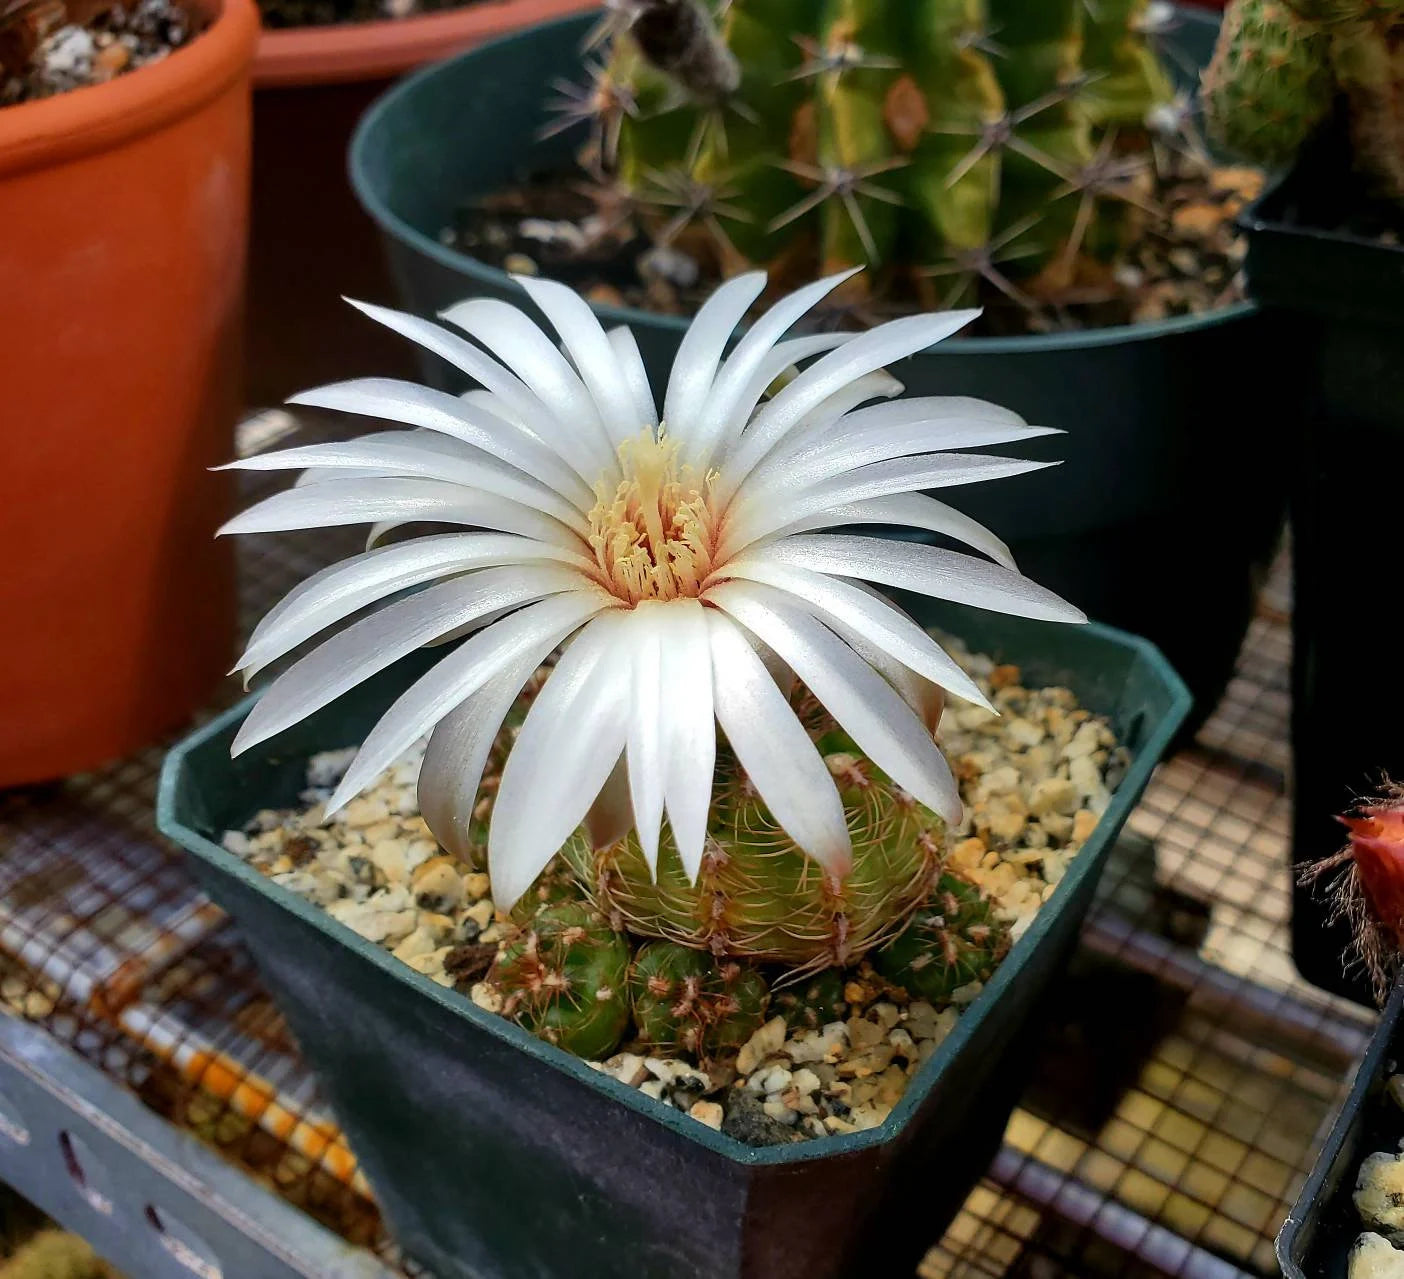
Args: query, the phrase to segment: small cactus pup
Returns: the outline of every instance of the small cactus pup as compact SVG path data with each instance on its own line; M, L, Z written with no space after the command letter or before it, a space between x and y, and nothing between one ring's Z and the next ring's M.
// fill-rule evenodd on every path
M598 111L589 163L646 211L664 242L682 236L717 259L725 274L762 262L779 274L867 265L880 270L844 286L851 298L902 273L938 283L948 305L973 299L980 284L1062 270L1084 250L1118 238L1124 200L1145 201L1134 182L1152 163L1146 124L1174 100L1171 85L1150 44L1150 0L750 0L619 0L611 50L578 100Z
M1275 167L1289 162L1342 103L1346 115L1356 168L1383 196L1404 203L1404 0L1235 0L1228 11L1213 61L1204 76L1204 101L1212 134L1225 146L1259 163Z
M893 984L903 987L911 997L923 999L939 1008L950 1004L956 991L976 981L987 981L1010 947L1009 928L997 918L992 905L975 886L951 874L943 875L929 901L917 911L903 933L871 956L875 969Z
M755 969L731 960L718 961L703 952L667 942L656 941L645 944L636 955L629 974L629 989L635 1024L640 1040L650 1047L680 1050L705 1063L738 1050L765 1021L769 998L767 983Z
M1379 798L1365 802L1340 820L1350 832L1346 846L1337 854L1305 867L1302 877L1304 884L1327 878L1326 890L1334 902L1332 920L1346 919L1355 933L1350 957L1363 965L1373 982L1376 995L1383 1000L1390 978L1398 971L1404 948L1404 787L1391 782Z
M845 1019L848 1012L843 973L829 968L801 982L776 992L772 998L773 1007L792 1028L814 1030Z
M418 785L424 820L450 854L473 845L485 766L524 685L558 652L505 751L487 822L487 869L497 911L508 916L559 853L613 926L729 956L817 968L850 962L893 932L930 892L945 831L963 817L958 785L933 733L945 693L991 709L987 695L923 627L868 582L1017 616L1078 625L1082 611L1020 574L999 537L927 491L1038 471L1047 464L971 451L1052 434L995 405L963 397L906 399L884 367L940 342L973 319L971 311L912 315L858 334L787 335L846 275L824 278L777 302L732 346L733 333L768 286L761 272L722 284L684 335L659 414L634 335L604 328L581 296L540 277L520 280L555 332L499 299L471 298L445 313L475 343L423 318L367 306L367 314L456 364L483 385L462 398L408 383L369 378L300 394L295 402L376 417L379 429L361 439L291 448L235 462L240 470L311 470L315 480L270 496L230 522L227 532L433 521L467 527L376 547L317 573L290 593L256 631L238 669L254 672L323 635L261 695L235 737L236 755L278 734L416 649L454 638L373 726L323 809L331 817L428 734ZM541 1030L597 1051L615 1014L581 1002L603 989L623 995L623 944L551 888L501 969L519 1014ZM940 533L971 550L848 530L855 524ZM541 1003L563 981L569 997Z
M621 1041L629 1021L628 979L629 953L628 941L582 905L566 903L545 907L503 944L488 977L503 997L502 1012L536 1035L582 1058L593 1060L608 1056Z

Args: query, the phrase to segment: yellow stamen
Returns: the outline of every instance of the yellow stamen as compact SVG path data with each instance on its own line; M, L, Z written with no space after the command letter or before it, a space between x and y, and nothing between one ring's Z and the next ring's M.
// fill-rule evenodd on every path
M590 538L603 586L631 606L643 600L696 597L713 567L718 525L710 499L716 473L699 474L692 466L679 463L677 445L662 433L656 438L647 430L618 447L623 477L612 489L605 479L595 486L596 504L590 513Z

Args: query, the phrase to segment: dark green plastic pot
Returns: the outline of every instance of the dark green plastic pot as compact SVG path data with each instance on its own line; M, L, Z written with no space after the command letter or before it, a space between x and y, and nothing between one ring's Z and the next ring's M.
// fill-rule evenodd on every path
M1037 474L964 489L959 504L1008 540L1024 572L1072 600L1092 616L1155 640L1186 679L1202 714L1211 709L1228 680L1250 617L1256 588L1279 534L1284 497L1279 436L1288 398L1246 370L1290 364L1290 353L1270 322L1246 304L1208 316L1078 334L952 341L895 369L914 395L971 395L995 401L1069 435L1034 442L1024 453L1066 462L1055 475ZM506 275L440 244L438 236L466 199L508 186L528 172L570 167L572 139L537 142L552 79L579 77L581 42L589 17L532 28L414 76L381 98L356 130L350 160L353 187L382 233L395 278L408 309L428 316L469 294L526 300ZM656 387L664 384L686 322L633 310L599 306L602 317L634 328ZM1207 61L1218 17L1186 10L1173 38L1188 59ZM453 384L446 366L426 367L429 378Z
M1162 656L1148 643L1099 626L1061 627L957 610L939 618L976 647L1022 665L1033 683L1066 683L1088 707L1108 714L1134 758L1094 834L1038 917L879 1129L777 1148L752 1149L615 1081L427 979L221 849L218 838L262 808L295 804L310 753L360 741L379 714L425 664L423 657L402 664L282 736L231 762L228 749L248 701L189 737L165 761L158 806L160 829L194 854L194 869L213 898L234 916L359 1157L400 1243L442 1279L627 1276L631 1279L829 1279L833 1276L910 1273L992 1158L1030 1062L1029 1037L1045 993L1071 951L1113 841L1189 707L1189 694Z
M1350 170L1347 139L1330 131L1242 218L1249 240L1248 270L1256 293L1299 331L1306 349L1291 371L1298 403L1286 438L1293 462L1290 483L1293 532L1293 697L1294 863L1301 865L1334 854L1345 842L1336 816L1379 787L1381 776L1404 778L1404 685L1398 678L1391 633L1379 628L1394 609L1389 588L1404 545L1393 482L1404 470L1404 247L1347 229L1369 203L1361 182ZM1373 1002L1368 977L1343 961L1351 940L1350 921L1335 919L1321 888L1295 886L1292 954L1304 978L1368 1005Z

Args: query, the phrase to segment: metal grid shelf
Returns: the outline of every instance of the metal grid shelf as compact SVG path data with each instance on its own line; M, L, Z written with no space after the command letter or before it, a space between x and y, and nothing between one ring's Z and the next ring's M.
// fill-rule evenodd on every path
M1295 976L1288 952L1287 615L1282 564L1264 594L1233 685L1193 746L1160 769L1111 864L1072 971L1055 995L1057 1032L1040 1048L1037 1081L1011 1122L1003 1148L963 1211L920 1268L926 1279L1182 1276L1197 1279L1276 1275L1271 1241L1362 1051L1373 1019L1367 1012L1308 987ZM228 923L199 897L151 824L159 749L89 775L0 796L0 1015L40 1028L54 1063L80 1057L66 1076L131 1109L128 1126L151 1125L150 1139L121 1147L137 1160L186 1129L244 1173L220 1182L224 1221L263 1258L226 1276L299 1274L267 1250L265 1202L289 1212L306 1247L332 1240L345 1273L421 1273L402 1266L349 1152ZM305 574L357 546L349 534L251 539L242 551L246 623ZM14 1052L0 1039L0 1179L12 1167ZM289 432L318 430L275 412L244 423L241 451L259 451ZM40 1205L80 1230L88 1226L71 1193Z

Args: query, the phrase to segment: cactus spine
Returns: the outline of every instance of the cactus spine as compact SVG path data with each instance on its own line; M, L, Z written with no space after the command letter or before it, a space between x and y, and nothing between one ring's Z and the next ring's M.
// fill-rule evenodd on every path
M629 1022L627 983L630 954L627 940L580 904L565 903L545 906L500 949L489 978L504 998L502 1011L535 1034L584 1059L607 1057L619 1043Z
M769 996L766 983L756 970L733 961L717 961L704 953L672 943L654 941L640 948L630 972L629 987L636 1027L642 1042L652 1047L680 1049L705 1062L739 1049L764 1022Z
M890 981L903 987L911 997L923 999L939 1007L949 1004L955 991L971 982L987 980L1010 946L1009 930L995 915L992 907L974 886L950 874L943 876L929 902L915 914L906 930L872 957L875 968Z
M1357 168L1387 197L1404 202L1404 0L1236 0L1228 14L1213 61L1204 78L1205 102L1212 132L1222 143L1263 164L1281 164L1290 158L1329 115L1338 98L1345 100Z
M598 136L617 141L617 153L600 157L639 204L656 210L663 239L684 235L710 244L728 271L748 262L807 272L865 265L921 270L952 278L959 292L1006 257L1030 274L1090 241L1085 196L1116 194L1107 178L1106 154L1140 132L1152 108L1171 99L1170 85L1143 34L1146 0L779 0L731 0L718 14L703 0L626 0L633 27L619 33L592 97L606 116ZM684 27L696 53L678 53ZM693 73L703 65L717 71L709 83Z

